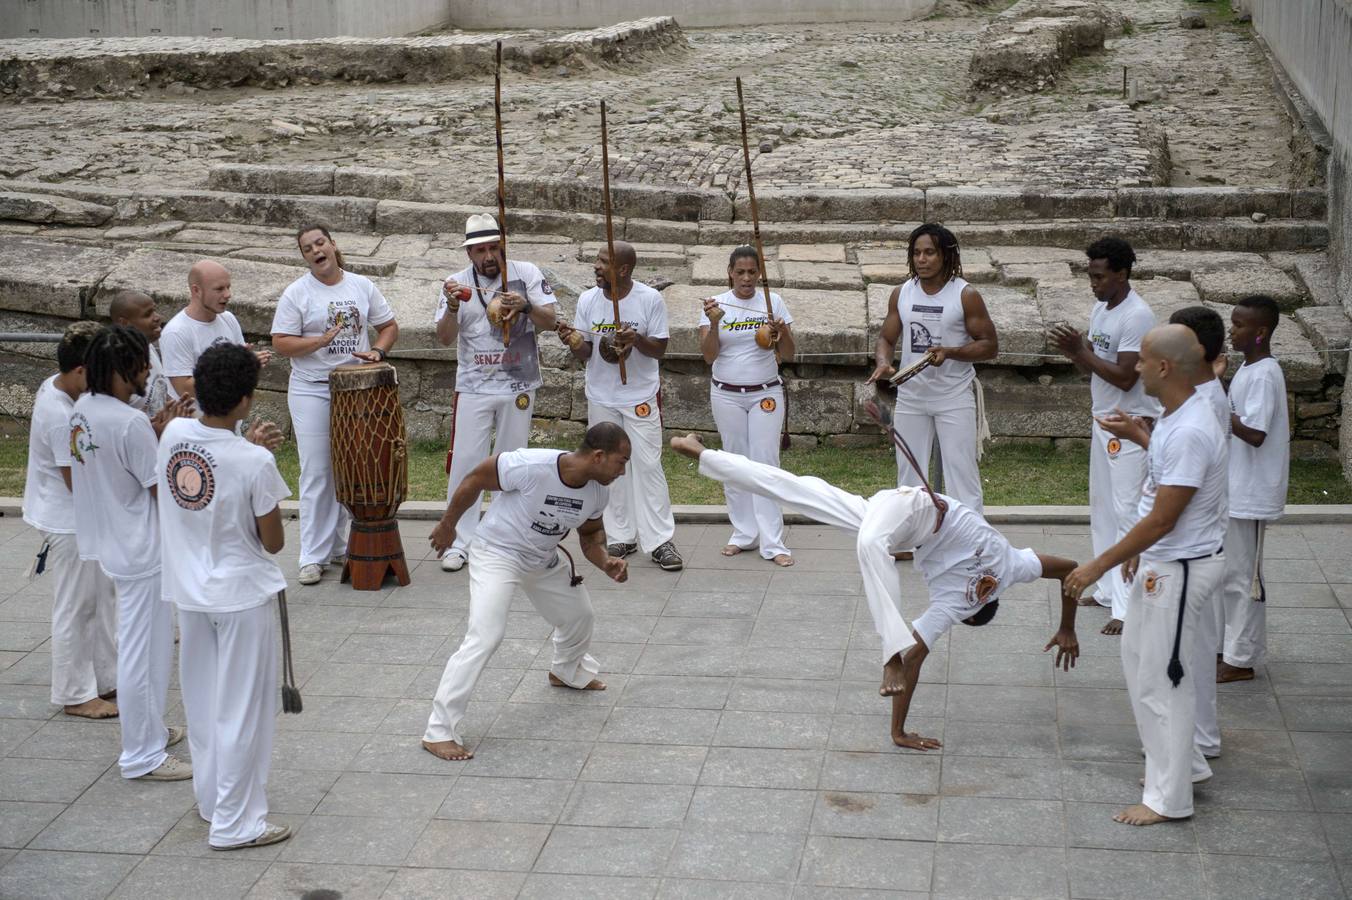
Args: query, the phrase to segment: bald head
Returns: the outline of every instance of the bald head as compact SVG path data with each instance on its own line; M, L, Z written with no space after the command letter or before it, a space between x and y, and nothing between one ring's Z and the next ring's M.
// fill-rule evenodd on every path
M632 244L625 241L614 241L613 246L615 274L618 280L621 291L627 291L629 282L637 262L636 252ZM597 285L610 290L610 252L604 244L599 250L593 266Z
M119 290L110 301L108 315L113 324L129 324L129 320L146 306L153 307L155 301L148 295L139 291L129 290Z
M628 267L631 272L637 263L637 256L634 247L629 243L625 241L614 241L615 263L617 267Z
M1203 361L1204 351L1194 331L1184 324L1169 324L1153 328L1144 339L1142 347L1142 355L1149 353L1154 357L1167 361L1174 367L1189 375L1193 374L1198 365Z
M189 269L188 280L190 292L190 316L203 321L210 321L225 310L231 295L231 275L224 266L212 260L205 259L197 262Z

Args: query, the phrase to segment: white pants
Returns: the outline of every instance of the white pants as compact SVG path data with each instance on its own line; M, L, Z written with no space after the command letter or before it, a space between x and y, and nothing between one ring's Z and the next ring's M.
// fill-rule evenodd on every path
M882 639L883 663L915 643L910 627L901 615L900 579L892 553L896 547L915 547L925 536L934 519L922 516L922 526L916 528L909 496L894 491L881 492L868 500L811 476L798 476L726 451L705 450L699 457L699 472L707 477L768 498L817 521L857 534L856 548L866 596L875 627Z
M1096 556L1115 545L1138 521L1138 507L1147 474L1147 451L1133 442L1115 438L1094 422L1092 426L1090 453L1089 491L1092 547ZM1120 566L1110 570L1096 582L1095 597L1100 604L1111 607L1112 618L1125 621L1131 585L1123 581ZM1116 453L1109 453L1109 441L1115 441Z
M928 477L931 448L936 432L941 451L944 484L942 492L958 500L979 514L983 512L983 493L977 461L978 423L974 384L955 395L939 400L923 400L906 397L904 387L898 393L894 415L894 426L910 448L923 472ZM921 486L922 480L897 448L898 486Z
M1176 687L1167 673L1175 641L1184 586L1184 565L1180 562L1143 561L1133 582L1121 645L1123 670L1141 742L1146 754L1145 780L1142 803L1162 816L1185 817L1193 814L1192 782L1208 778L1212 772L1195 740L1197 685L1209 681L1214 685L1214 656L1208 664L1199 665L1198 624L1207 597L1215 596L1221 581L1225 558L1218 556L1187 562L1187 592L1178 653L1185 673Z
M424 738L427 742L455 741L463 745L464 739L458 729L466 711L469 697L484 667L505 636L509 609L515 588L520 588L544 619L553 626L553 660L550 670L559 680L575 688L585 688L600 670L598 662L589 655L594 619L591 602L584 585L570 586L570 567L559 552L552 566L543 569L529 568L514 559L487 550L481 540L470 544L469 566L471 594L467 632L459 648L448 661L437 690Z
M193 785L200 816L210 823L209 844L226 847L254 840L265 830L267 809L266 789L279 701L279 669L278 612L271 598L267 603L242 611L219 613L179 610L181 639L180 676L193 764Z
M470 393L456 393L447 494L448 502L465 477L472 469L490 456L490 445L494 455L526 447L529 436L535 391L524 392L529 402L524 409L517 406L518 394L501 395ZM476 532L480 517L481 502L475 502L463 514L456 526L456 537L452 547L448 549L465 553ZM490 442L495 430L496 442Z
M300 507L300 547L299 566L327 564L331 558L346 554L347 532L350 515L337 499L332 465L330 437L330 398L298 394L293 391L288 394L288 402L300 465L299 493Z
M743 393L724 390L714 386L711 390L711 407L724 450L744 456L756 462L778 466L780 459L780 437L784 419L784 388L778 387L759 392ZM724 490L732 531L729 543L745 550L757 545L764 559L790 554L783 542L783 517L778 505L770 499L724 484Z
M97 561L83 561L79 559L75 535L43 532L48 549L46 567L53 579L53 593L51 655L52 659L51 703L63 706L81 704L113 691L117 685L117 597L115 585L102 571Z
M157 574L135 579L114 578L119 605L117 680L122 749L119 764L123 778L136 778L158 768L166 759L167 731L164 720L174 647L173 608L161 599L161 576Z
M1223 613L1224 617L1223 658L1230 665L1242 668L1251 668L1264 663L1266 647L1266 594L1261 575L1260 538L1266 527L1266 521L1239 519L1231 517L1225 540L1226 569L1223 588ZM1253 587L1256 572L1258 577L1260 599L1253 599Z
M602 516L608 540L612 542L637 543L646 554L674 537L675 527L668 487L662 465L663 442L661 420L656 397L636 407L612 407L588 401L588 427L609 421L623 428L631 443L631 459L623 474L611 484L609 502ZM647 407L647 416L640 417L635 410Z

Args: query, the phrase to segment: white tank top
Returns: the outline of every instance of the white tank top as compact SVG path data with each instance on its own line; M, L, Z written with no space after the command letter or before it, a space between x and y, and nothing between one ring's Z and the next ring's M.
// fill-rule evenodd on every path
M961 296L968 283L964 279L954 277L937 294L929 295L923 289L918 278L912 278L901 286L898 301L902 330L900 340L901 351L899 368L903 369L920 359L931 346L959 347L971 342L972 338L966 328ZM974 377L973 363L949 359L940 366L928 368L899 387L899 395L916 400L938 400L954 396L968 389Z

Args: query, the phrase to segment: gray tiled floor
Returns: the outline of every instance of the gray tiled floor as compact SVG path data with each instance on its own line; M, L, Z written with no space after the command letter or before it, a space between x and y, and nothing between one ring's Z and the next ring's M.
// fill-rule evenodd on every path
M295 897L322 888L354 898L981 897L1348 897L1352 867L1352 583L1352 527L1280 527L1270 533L1271 662L1257 681L1220 689L1225 751L1191 821L1141 830L1118 825L1109 816L1139 795L1140 756L1113 639L1096 633L1104 615L1087 610L1079 627L1084 655L1075 671L1055 674L1042 651L1058 608L1049 582L1013 589L989 629L958 629L933 649L913 711L913 726L944 741L942 753L898 752L887 739L887 705L876 695L879 655L849 543L818 527L792 527L788 542L811 564L784 573L749 554L723 559L724 527L682 526L676 539L692 566L672 575L639 560L625 587L585 571L598 613L595 650L611 689L581 694L547 687L547 628L523 598L514 607L506 640L478 685L467 722L475 760L446 764L421 751L418 741L441 668L463 633L468 600L466 573L444 574L425 555L426 522L403 524L415 583L361 595L333 582L290 590L296 662L307 711L280 719L270 791L273 818L297 829L290 843L228 855L211 853L188 785L126 783L116 773L117 725L69 720L48 704L50 579L23 580L35 536L14 519L0 519L0 898ZM1015 542L1082 556L1089 550L1085 528L1011 528ZM908 614L924 602L918 578L907 565ZM182 721L175 690L171 718Z

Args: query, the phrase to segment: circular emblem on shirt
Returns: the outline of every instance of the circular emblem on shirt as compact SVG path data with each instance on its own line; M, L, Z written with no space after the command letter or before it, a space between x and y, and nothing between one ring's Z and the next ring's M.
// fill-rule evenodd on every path
M1119 439L1115 437L1109 439L1106 446L1107 454L1114 459L1119 453L1121 449L1121 443Z
M1144 577L1144 581L1143 585L1145 594L1149 596L1154 597L1158 595L1162 587L1162 583L1167 576L1160 575L1152 570L1147 570Z
M651 414L652 410L650 404L646 403L641 403L634 407L634 412L637 417L642 418L646 418Z
M968 604L972 606L978 606L982 605L992 598L999 586L999 580L991 570L987 569L981 573L970 578L967 586L966 597Z
M775 399L771 397L766 397L759 402L759 406L762 411L769 413L775 411L777 404Z
M211 467L202 456L192 450L185 450L174 453L169 459L166 471L167 479L171 493L179 506L190 511L198 511L208 506L214 495L214 477Z
M521 393L516 396L515 403L516 408L523 411L528 409L530 406L530 396L526 393Z
M81 413L75 413L71 418L71 428L69 449L72 457L77 463L85 463L84 454L95 452L99 448L94 442L89 420Z

